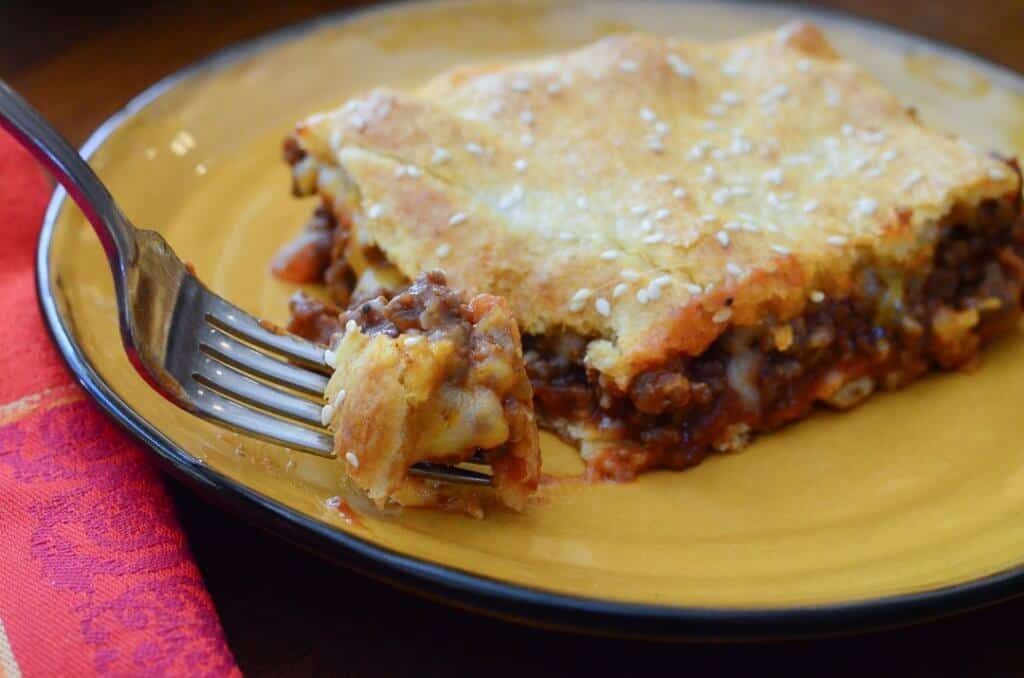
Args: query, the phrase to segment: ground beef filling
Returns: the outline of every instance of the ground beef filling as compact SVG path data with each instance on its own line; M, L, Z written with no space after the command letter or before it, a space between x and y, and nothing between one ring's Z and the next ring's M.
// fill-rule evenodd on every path
M408 287L396 293L388 293L352 306L337 319L342 328L349 320L353 320L368 335L384 334L392 338L414 331L435 339L442 334L452 337L458 345L463 345L471 330L470 311L461 294L447 286L444 274L438 271L422 274Z
M609 444L587 458L592 477L625 480L653 467L684 468L698 463L713 450L726 451L743 447L752 433L771 430L806 415L817 401L839 408L853 407L878 388L894 390L934 367L949 369L973 366L981 344L1014 328L1020 315L1024 280L1024 220L1018 217L1016 202L990 202L980 209L974 229L960 224L948 229L937 250L932 270L918 281L901 281L902 291L895 304L879 274L866 268L855 293L848 298L811 300L804 315L785 323L768 322L757 328L731 328L698 357L680 357L636 377L625 392L582 364L587 340L573 336L524 337L528 373L533 383L537 411L549 424L559 421L588 421Z
M771 430L806 415L817 401L838 408L852 407L877 389L897 389L932 368L952 369L972 366L983 343L1014 328L1020 315L1024 270L1024 222L1020 218L1018 196L1001 201L988 201L975 210L951 216L929 272L916 280L900 280L899 303L892 303L892 284L883 273L866 266L854 293L847 298L811 300L804 315L782 324L769 320L757 328L731 328L698 357L681 356L637 376L624 392L582 363L589 339L570 334L523 337L523 348L539 417L549 426L565 434L564 422L586 422L609 444L587 460L592 477L626 480L651 467L684 468L698 463L711 452L739 449L753 433ZM329 301L314 300L300 293L292 298L290 332L325 345L350 317L363 327L391 334L413 327L430 332L420 319L455 319L458 295L428 278L399 294L362 299L344 253L352 228L321 206L299 238L276 258L273 271L288 281L325 284ZM370 262L384 254L370 250L365 255Z

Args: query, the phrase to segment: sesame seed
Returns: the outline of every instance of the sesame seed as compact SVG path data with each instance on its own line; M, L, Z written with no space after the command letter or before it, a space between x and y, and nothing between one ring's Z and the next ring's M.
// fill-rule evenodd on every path
M335 352L328 349L324 351L324 363L328 366L333 368L336 367L337 360L337 356Z
M455 226L461 224L467 220L467 215L462 212L457 212L451 216L448 222L450 226Z
M605 261L612 261L616 259L620 256L620 252L617 250L611 249L607 250L600 255L600 258Z
M785 165L789 165L812 164L813 160L811 156L807 154L799 154L795 155L792 155L782 159L782 163Z
M721 71L724 75L731 77L737 76L741 73L741 69L737 64L733 63L728 63L722 66Z
M819 201L815 200L810 200L803 205L803 212L808 213L814 212L819 206Z
M867 165L870 160L870 158L866 156L862 156L857 158L851 163L850 167L852 171L860 171Z
M638 69L638 65L636 61L630 59L627 59L620 61L619 66L620 69L625 72L636 72Z
M655 124L654 129L656 134L663 135L667 134L670 130L670 126L664 122L660 121Z
M478 156L483 154L483 149L481 145L477 143L473 142L469 142L465 144L466 150L470 153Z
M322 407L321 411L321 415L320 419L323 426L328 426L333 418L334 408L331 404L327 404Z
M669 217L671 213L669 209L665 208L661 208L654 213L653 218L656 220L663 220Z
M782 245L774 244L770 248L775 252L781 255L786 255L790 254L790 249Z
M882 169L878 167L874 167L869 169L864 172L864 176L868 178L876 178L882 174Z
M355 331L359 328L356 323L353 319L349 319L346 323L345 328L346 333Z
M585 196L578 196L575 202L578 209L584 210L588 208L588 202Z
M780 100L788 96L789 92L788 85L780 83L767 91L761 99L762 103L772 103Z
M749 153L753 148L752 143L744 137L740 136L735 136L732 141L730 147L731 152L735 155L743 155Z
M729 308L724 308L717 311L712 317L713 322L720 324L728 321L732 317L733 311Z
M762 176L762 179L767 182L776 185L780 185L783 183L784 179L783 171L779 168L775 168L765 172Z
M653 122L657 117L655 113L649 108L641 108L640 116L644 121L649 122Z
M488 105L487 111L489 116L493 117L503 112L505 107L503 102L499 100L495 100Z
M654 233L656 234L649 235L643 238L643 244L657 244L663 242L665 238L664 234L660 233Z
M599 297L594 301L595 310L601 315L607 317L611 315L611 307L609 301L603 297Z
M628 281L635 281L640 278L640 274L634 270L628 269L623 269L620 273L621 277Z
M514 163L514 168L518 173L522 173L526 170L528 166L528 161L522 158L518 158Z
M567 309L571 312L578 312L582 310L584 303L582 302L570 302Z
M534 116L530 110L523 110L520 114L520 121L524 124L530 125L534 123Z
M727 232L723 231L717 231L716 237L720 244L724 247L728 247L730 244L730 238Z
M651 300L658 300L661 296L661 288L656 286L648 285L645 291L648 299Z
M682 199L686 197L687 192L683 187L678 187L673 190L672 196L678 199Z
M450 152L443 148L438 147L434 149L431 161L432 164L437 165L442 164L450 160L452 156Z
M712 196L712 200L719 205L726 205L732 196L731 191L727 188L723 188L714 192Z
M645 219L641 221L640 228L643 232L650 232L653 228L653 222L649 219Z
M520 138L520 143L523 145L528 147L533 145L535 141L534 136L530 133L527 132L522 134Z
M860 137L861 141L865 143L874 145L883 143L888 137L888 133L884 130L880 130L876 132L871 132L865 131L861 132Z
M717 180L718 176L717 170L711 165L707 165L704 169L703 174L705 180L710 182Z
M709 214L704 214L700 216L700 220L705 223L712 223L717 221L718 219L717 215L712 214L708 213Z
M518 92L527 92L531 89L531 84L529 80L525 78L520 78L513 81L510 86L514 90Z
M347 395L347 391L344 389L339 389L332 403L335 408L336 409L341 406L345 399Z
M989 178L995 181L1000 181L1006 177L1006 172L999 168L993 167L988 170L987 174Z
M404 346L411 347L416 345L420 343L423 339L423 335L413 335L405 338L403 341Z
M722 226L726 231L737 232L741 230L742 226L739 222L735 221L728 221Z
M550 83L547 87L547 92L551 95L555 95L559 93L562 88L562 84L557 82L553 82L555 83Z
M834 86L826 82L825 88L826 98L826 104L828 107L835 108L839 106L840 102L840 91Z
M694 73L693 68L680 57L674 54L669 54L666 59L669 65L675 73L681 77L688 78L692 78Z
M810 60L806 59L800 59L796 65L797 69L802 72L807 72L810 70L811 66Z
M655 278L649 283L649 287L659 289L666 286L670 285L672 281L671 276L667 275L663 275Z
M720 97L721 101L728 106L738 105L743 102L743 97L737 93L730 91L724 91Z
M703 129L706 131L716 131L721 129L721 125L717 122L712 120L708 120L703 123Z
M695 295L703 293L703 288L699 285L692 283L687 283L683 285L687 291L693 295Z
M664 149L664 145L662 141L658 138L653 136L648 138L647 143L648 149L655 153L661 153Z
M727 262L726 267L727 272L731 275L737 277L741 277L744 273L744 269L733 262Z
M636 296L637 301L642 305L647 304L649 299L647 289L642 289L637 291Z
M646 205L639 204L631 206L630 211L631 214L638 216L645 214L648 210L648 207Z
M382 215L383 211L383 207L378 203L373 203L368 209L366 213L370 219L377 219Z
M741 197L750 195L751 192L750 189L745 186L733 186L728 189L730 193L733 197Z
M837 235L827 236L826 241L829 245L836 246L844 246L847 242L847 238L843 236Z
M727 111L727 107L720 103L716 103L711 105L708 109L708 113L713 116L718 117L725 115Z
M848 123L844 123L841 127L841 131L843 135L848 137L855 135L855 129L852 124Z
M348 451L345 455L346 460L353 468L358 468L360 463L357 455L352 451Z
M723 149L714 149L711 154L713 159L718 160L725 160L728 156L728 152Z
M324 503L328 508L335 509L340 506L342 501L340 496L335 495L330 497L326 499Z
M579 302L586 301L592 294L592 290L585 288L581 288L574 293L570 300L572 302Z
M897 157L898 152L892 149L887 149L881 154L880 158L883 163L887 163Z
M435 253L437 257L444 257L451 252L451 247L448 243L443 243L436 248Z
M914 170L905 178L901 185L901 190L905 191L913 187L913 186L924 178L924 174L918 170Z
M618 298L628 290L628 285L624 283L617 284L613 290L612 295L613 298Z
M398 178L404 177L406 173L406 166L400 165L395 168L394 176Z
M878 201L869 197L864 197L857 200L856 207L858 213L865 216L869 216L875 213L878 208Z
M812 290L809 295L811 300L815 303L820 303L825 300L825 295L822 291L818 290Z
M516 185L506 194L499 200L499 208L504 210L513 207L521 201L524 195L524 191L521 185Z
M405 169L407 175L410 177L416 178L421 176L421 171L418 167L411 165L407 165Z
M706 152L710 146L710 143L706 142L701 142L690 149L688 156L692 159L700 159L705 156Z
M675 180L671 175L665 174L661 174L656 177L656 181L659 183L670 183Z

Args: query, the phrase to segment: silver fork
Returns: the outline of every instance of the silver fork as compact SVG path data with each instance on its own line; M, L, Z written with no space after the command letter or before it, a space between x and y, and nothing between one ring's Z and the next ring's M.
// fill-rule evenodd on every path
M324 349L295 336L267 329L259 320L206 289L157 232L135 228L116 205L108 190L74 148L24 99L0 79L0 125L45 165L81 209L100 239L113 275L122 341L128 357L141 376L164 397L190 413L237 431L295 450L333 458L333 440L322 421L323 395L330 371L325 362ZM410 469L416 475L445 482L490 485L491 475L460 467L421 463Z

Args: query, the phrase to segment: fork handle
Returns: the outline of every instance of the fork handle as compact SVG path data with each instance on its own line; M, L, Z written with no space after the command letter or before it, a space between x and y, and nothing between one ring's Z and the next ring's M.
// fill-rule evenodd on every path
M42 115L0 78L0 127L8 132L39 161L48 169L77 204L96 232L109 260L119 292L123 285L127 269L137 258L136 231L116 205L112 197L96 174L64 137L44 119Z

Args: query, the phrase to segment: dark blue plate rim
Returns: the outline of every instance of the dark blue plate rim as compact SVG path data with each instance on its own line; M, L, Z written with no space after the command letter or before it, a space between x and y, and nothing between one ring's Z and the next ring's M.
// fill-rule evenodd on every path
M138 413L107 384L78 345L60 307L58 283L50 266L50 254L58 216L67 196L59 187L48 204L39 238L36 261L36 286L42 315L61 356L81 386L119 425L153 451L165 470L215 504L292 543L360 573L421 596L475 612L530 625L576 632L658 640L749 640L829 635L904 625L992 604L1024 593L1024 563L968 582L912 593L832 604L770 608L717 608L650 605L574 596L514 584L405 555L333 528L265 496L195 460ZM296 38L315 29L367 13L363 10L332 13L226 48L155 83L96 129L80 151L89 158L119 126L185 79L224 66L274 44ZM1024 92L1024 79L1019 74L962 50L837 12L793 4L773 6L827 22L851 24L975 64L1000 81Z

